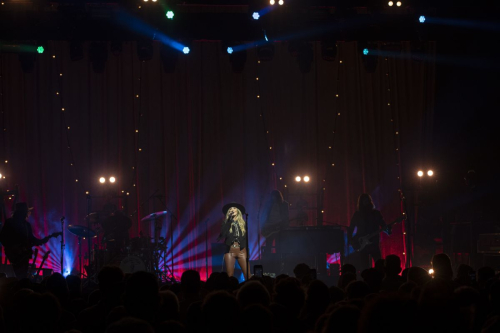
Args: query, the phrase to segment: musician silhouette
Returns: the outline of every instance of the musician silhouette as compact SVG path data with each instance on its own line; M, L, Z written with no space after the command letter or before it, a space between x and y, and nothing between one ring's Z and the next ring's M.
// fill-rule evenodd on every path
M380 211L375 209L375 206L371 197L369 194L363 193L358 197L357 208L356 212L352 216L350 224L348 228L348 241L359 254L358 258L359 262L356 266L360 271L372 267L372 259L375 261L381 259L381 252L379 247L380 239L379 232L385 231L389 236L392 232L391 226L387 226ZM361 237L373 235L369 240L370 244L360 247L360 239Z
M40 239L36 238L33 234L31 224L27 221L30 216L33 208L29 208L25 202L20 202L15 204L15 209L11 218L7 219L3 228L0 234L0 240L5 248L5 253L12 265L14 271L18 279L27 278L29 267L29 261L33 254L32 247L42 245L48 242L48 240L56 234Z

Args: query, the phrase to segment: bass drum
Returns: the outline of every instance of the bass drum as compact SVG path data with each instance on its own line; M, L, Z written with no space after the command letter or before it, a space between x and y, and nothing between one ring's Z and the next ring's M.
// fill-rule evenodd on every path
M146 266L144 262L138 257L134 256L129 256L127 257L126 257L121 261L120 266L121 270L126 274L131 274L140 271L146 271Z

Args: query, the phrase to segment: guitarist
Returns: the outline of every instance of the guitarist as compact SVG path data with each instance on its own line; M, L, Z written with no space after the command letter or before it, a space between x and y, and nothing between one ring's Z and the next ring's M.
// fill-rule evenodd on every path
M11 263L14 271L18 279L27 278L29 267L29 261L32 256L32 247L45 244L53 235L40 239L36 238L33 234L31 224L27 221L30 216L33 208L28 208L28 205L24 202L16 203L14 211L11 218L7 219L3 228L0 234L0 241L4 245L5 253Z
M352 218L348 230L348 240L355 250L359 249L358 238L374 233L383 231L390 235L392 231L391 225L387 226L380 211L375 209L375 206L371 197L369 194L364 193L359 196L357 204L357 209ZM381 258L381 252L379 246L379 236L378 234L370 239L371 243L359 251L360 265L359 267L360 271L371 267L371 258L375 261ZM353 236L353 234L356 229L356 232Z

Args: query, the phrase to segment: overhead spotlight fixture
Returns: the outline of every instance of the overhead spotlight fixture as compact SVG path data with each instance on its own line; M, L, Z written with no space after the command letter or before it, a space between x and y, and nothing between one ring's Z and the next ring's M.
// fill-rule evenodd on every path
M0 181L2 178L2 174L0 172Z
M300 176L296 176L295 179L296 182L300 182L302 180Z
M275 0L270 0L270 5L275 5Z
M173 11L169 10L168 12L167 10L166 16L168 19L173 20L174 16L175 15Z
M434 270L432 268L430 269L429 269L428 273L429 275L433 275L434 274Z
M45 51L44 50L43 46L38 46L37 48L37 52L40 54L41 54Z
M152 0L152 2L157 2L157 0Z
M424 172L420 170L417 172L418 177L422 177L424 174Z
M99 180L100 183L103 184L105 183L106 179L104 177L100 177Z
M434 172L432 170L428 170L427 175L429 176L433 176Z
M388 4L388 6L392 7L394 4L394 2L393 1L389 1Z
M182 52L187 55L188 54L190 53L190 48L186 46L182 49Z
M309 182L310 181L310 177L308 176L304 176L303 180L305 181L303 182Z
M395 4L399 7L403 6L402 5L402 2L400 1L399 1Z
M368 55L369 53L369 51L366 47L365 50L364 48L362 52L363 54L364 55Z
M232 47L228 47L227 49L227 53L230 54L232 54L234 51Z
M283 5L284 4L284 0L279 0L278 4L279 2L279 5Z
M115 183L116 182L116 178L112 176L112 177L109 178L109 182L111 183Z
M424 23L426 20L425 16L421 15L419 18L419 22L422 23Z
M252 17L254 20L258 20L260 18L260 14L257 12L253 12Z

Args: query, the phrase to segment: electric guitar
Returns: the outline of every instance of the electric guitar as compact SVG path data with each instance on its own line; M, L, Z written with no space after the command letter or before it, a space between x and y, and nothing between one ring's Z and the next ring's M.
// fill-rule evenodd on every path
M7 246L4 247L6 256L11 263L15 263L24 260L29 260L32 256L32 247L35 245L28 242ZM62 235L62 232L56 232L46 237L48 242L48 239Z
M357 235L352 238L351 244L354 249L358 252L362 251L364 248L372 243L371 239L376 236L378 236L380 232L386 231L390 228L395 224L400 222L406 219L406 215L402 215L395 220L388 224L386 226L384 229L375 231L369 234L363 236L359 236Z

